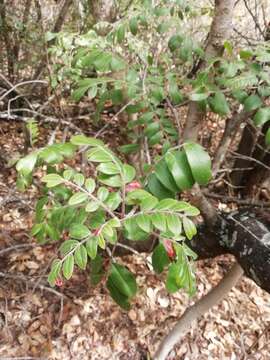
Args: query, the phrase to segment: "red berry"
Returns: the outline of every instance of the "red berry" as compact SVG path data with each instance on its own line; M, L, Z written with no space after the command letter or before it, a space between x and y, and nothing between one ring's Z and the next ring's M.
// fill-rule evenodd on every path
M141 184L137 181L136 181L129 183L126 187L126 192L129 192L137 189L141 189Z
M61 278L57 278L55 282L55 285L59 287L62 287L63 285L63 280Z
M174 258L176 254L171 241L167 239L163 241L163 243L167 253L169 257Z

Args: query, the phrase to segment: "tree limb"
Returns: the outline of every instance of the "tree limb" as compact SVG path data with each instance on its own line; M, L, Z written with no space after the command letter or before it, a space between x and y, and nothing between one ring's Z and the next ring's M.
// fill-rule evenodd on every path
M163 340L160 345L154 357L155 360L165 360L170 351L172 350L175 345L188 331L193 322L198 319L209 310L220 302L230 291L236 284L243 274L243 270L239 264L235 263L233 266L216 287L213 288L208 294L204 296L196 303L192 306L187 309L171 331L169 333Z

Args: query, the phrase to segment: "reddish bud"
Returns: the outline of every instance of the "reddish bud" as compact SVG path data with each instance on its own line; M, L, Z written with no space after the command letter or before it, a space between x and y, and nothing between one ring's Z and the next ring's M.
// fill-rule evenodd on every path
M57 278L55 282L55 285L59 287L62 287L63 285L63 280L61 278Z
M166 250L167 254L170 258L174 258L176 254L171 241L167 239L163 241L163 243Z
M137 181L136 181L129 183L126 187L126 192L129 192L137 189L141 189L141 184Z
M96 228L93 232L94 235L97 236L99 235L101 231L99 227L97 230Z

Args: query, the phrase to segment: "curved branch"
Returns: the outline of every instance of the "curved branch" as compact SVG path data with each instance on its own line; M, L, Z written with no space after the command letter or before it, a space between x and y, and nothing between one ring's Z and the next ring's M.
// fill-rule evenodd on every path
M229 271L220 282L217 286L212 289L208 294L204 296L196 303L192 306L187 309L171 331L163 340L160 345L154 357L155 360L165 360L170 351L172 350L175 345L187 332L189 330L192 323L199 318L214 306L218 304L230 291L236 284L243 274L243 270L239 264L235 263Z

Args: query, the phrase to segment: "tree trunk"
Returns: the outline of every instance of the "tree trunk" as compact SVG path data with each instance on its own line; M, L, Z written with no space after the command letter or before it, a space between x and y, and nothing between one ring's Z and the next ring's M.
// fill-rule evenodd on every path
M117 12L117 7L115 1L116 0L90 0L89 3L92 14L96 23L100 21L105 21L111 23L112 23L116 20Z
M230 36L232 29L232 20L233 16L234 0L215 0L215 13L208 37L205 50L205 60L201 62L197 68L197 71L202 69L206 66L206 62L212 58L218 57L222 55L224 50L224 42L231 37ZM198 136L199 129L203 120L204 114L197 102L191 102L189 107L188 112L186 123L183 135L183 141L189 140L196 141Z

